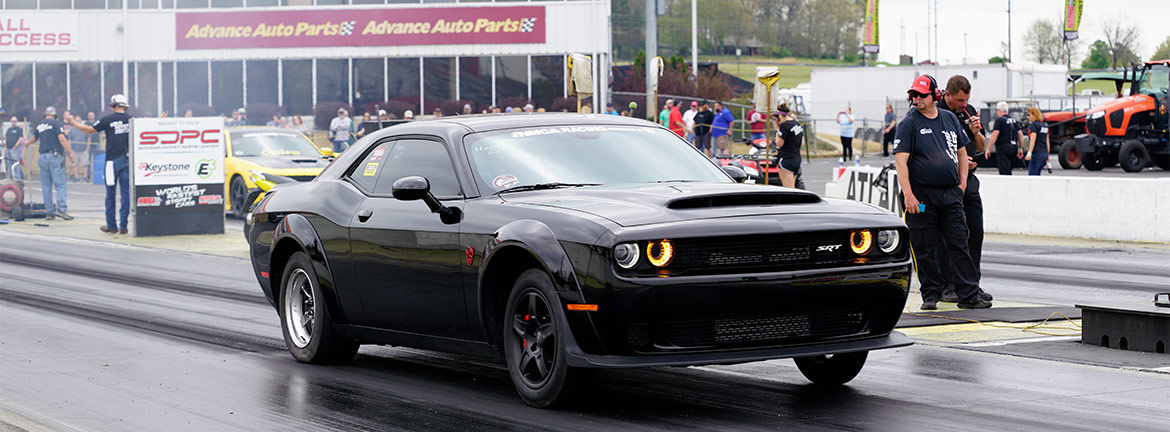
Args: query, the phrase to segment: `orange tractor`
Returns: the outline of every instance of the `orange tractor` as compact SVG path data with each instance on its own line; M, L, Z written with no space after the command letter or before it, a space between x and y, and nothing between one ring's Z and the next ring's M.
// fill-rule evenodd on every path
M1113 100L1080 113L1063 112L1046 114L1046 121L1050 127L1053 147L1059 145L1058 159L1064 169L1075 169L1082 165L1088 170L1099 170L1119 163L1126 172L1139 172L1151 164L1170 171L1170 143L1167 108L1170 91L1170 60L1148 61L1140 69L1136 65L1123 75L1130 84L1130 95Z

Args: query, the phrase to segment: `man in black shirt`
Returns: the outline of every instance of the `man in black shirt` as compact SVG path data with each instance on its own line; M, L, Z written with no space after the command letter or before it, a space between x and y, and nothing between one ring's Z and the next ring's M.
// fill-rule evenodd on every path
M886 113L884 117L883 142L882 145L883 157L889 157L889 144L894 140L894 132L896 125L897 117L891 104L887 103L886 106Z
M910 230L910 242L916 261L924 310L935 310L941 297L944 282L941 272L950 271L953 275L960 308L989 308L993 304L981 297L978 285L979 275L971 259L967 246L968 236L962 202L968 171L966 146L970 140L965 134L957 117L949 111L940 111L935 104L943 95L933 77L925 75L916 78L908 93L914 108L896 127L894 143L898 180L904 194L907 226ZM951 263L950 269L940 269L936 257L940 253L948 253ZM939 247L945 247L945 252L937 252Z
M50 106L45 108L45 118L35 126L29 145L40 141L38 165L40 169L41 183L43 199L46 211L45 220L52 220L55 216L66 220L74 219L67 212L67 190L66 163L74 160L74 155L64 132L62 122L56 119L56 113L55 108ZM54 206L54 189L56 193L56 201Z
M1010 175L1018 159L1023 157L1016 143L1022 142L1023 135L1019 128L1017 122L1008 114L1008 104L1002 101L996 104L996 118L990 140L994 143L996 155L996 163L1000 175Z
M74 127L86 133L94 133L104 130L106 137L106 194L105 207L107 224L99 228L102 232L128 234L129 200L129 161L127 156L129 147L130 116L126 112L129 103L125 95L116 94L111 97L110 104L113 112L96 121L92 126L80 122L72 116L66 118ZM121 195L120 219L115 219L115 197L119 190ZM119 220L121 224L115 224Z
M983 209L979 188L980 184L977 176L973 175L977 165L977 159L981 159L986 146L986 142L979 119L977 111L967 103L970 97L971 85L963 75L955 75L948 80L942 104L937 105L939 110L949 111L956 115L963 127L964 132L971 141L966 147L968 172L963 204L968 232L967 246L976 269L980 269L981 253L984 236ZM943 275L946 282L941 301L948 302L957 302L958 298L955 292L953 280L949 277L949 273L944 271ZM937 256L941 269L950 268L950 261L945 253L941 253ZM991 294L982 293L984 300L992 300Z
M13 167L23 157L24 142L23 129L18 126L18 118L14 116L10 119L11 123L5 134L5 169L9 174L9 178L19 180L23 180L23 167Z
M711 126L715 118L715 114L709 109L708 101L704 100L700 104L698 113L696 113L694 120L695 147L709 157L713 156L713 153L708 154L708 149L714 150L712 146Z

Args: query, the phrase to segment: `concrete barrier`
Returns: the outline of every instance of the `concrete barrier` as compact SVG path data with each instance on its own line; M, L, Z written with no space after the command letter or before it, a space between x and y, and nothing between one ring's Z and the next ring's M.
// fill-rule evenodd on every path
M1146 179L1112 177L1000 176L991 171L981 170L977 174L981 184L980 191L983 201L986 232L1129 241L1170 243L1170 178ZM902 211L902 203L896 198L898 190L895 171L888 172L889 191L875 185L881 167L851 166L842 169L834 168L833 181L826 184L825 196L858 200L876 205L898 214Z

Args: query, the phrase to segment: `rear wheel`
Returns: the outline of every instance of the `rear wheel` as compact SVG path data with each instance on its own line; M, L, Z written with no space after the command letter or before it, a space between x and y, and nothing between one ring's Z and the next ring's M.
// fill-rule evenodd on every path
M247 198L249 194L246 184L243 178L239 176L234 176L230 184L230 196L231 210L234 217L238 219L243 219L248 207Z
M1063 144L1062 144L1058 154L1058 159L1060 164L1063 169L1075 170L1080 168L1082 164L1081 155L1073 140L1068 140Z
M577 372L567 365L564 332L569 331L560 326L562 313L552 288L552 282L543 270L531 269L522 274L515 283L508 300L505 318L503 340L507 367L514 386L524 401L532 407L548 407L559 400L564 400L570 390L573 377Z
M1100 151L1090 153L1086 153L1082 154L1082 165L1087 169L1091 171L1098 171L1103 169L1106 165L1106 156Z
M1128 140L1122 146L1119 156L1119 161L1123 169L1128 172L1141 172L1150 162L1150 158L1145 147L1141 142L1134 140Z
M357 342L343 339L334 331L318 281L311 262L303 252L296 252L289 259L282 276L279 309L284 339L290 352L298 362L314 364L345 363L353 359L359 347Z
M794 358L795 363L804 376L816 385L839 385L849 382L858 375L866 361L869 352L863 351L861 352Z

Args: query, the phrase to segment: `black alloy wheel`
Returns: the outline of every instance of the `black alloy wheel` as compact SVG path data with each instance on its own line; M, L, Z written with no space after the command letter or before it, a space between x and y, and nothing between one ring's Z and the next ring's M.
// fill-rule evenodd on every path
M1128 140L1122 145L1119 156L1120 163L1123 169L1127 172L1140 172L1151 163L1146 147L1140 141L1134 140Z
M568 330L561 327L560 309L553 290L550 278L543 270L529 269L518 278L509 297L504 326L504 348L508 370L514 385L523 400L532 407L548 407L564 396L574 373L567 363L562 332Z
M310 364L347 363L353 359L359 347L357 342L341 338L334 330L326 308L323 292L320 288L311 262L305 253L298 251L291 256L283 272L278 307L284 339L287 347L297 361Z
M815 384L820 385L832 386L841 385L850 381L856 377L864 366L868 355L867 351L858 352L794 358L795 363L804 376Z
M243 178L239 176L235 176L231 181L229 195L231 206L232 215L238 219L243 219L247 211L248 204L246 200L249 193L245 182Z

